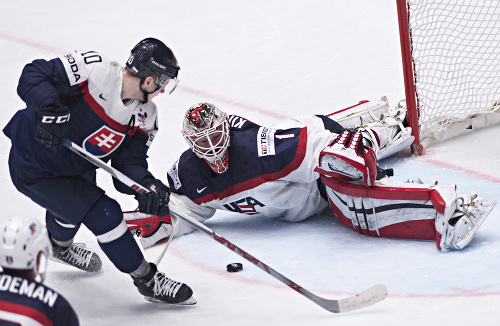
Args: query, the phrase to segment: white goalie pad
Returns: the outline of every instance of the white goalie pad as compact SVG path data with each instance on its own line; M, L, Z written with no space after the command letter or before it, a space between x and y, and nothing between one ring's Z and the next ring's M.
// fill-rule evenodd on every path
M387 97L383 96L380 100L363 100L356 104L346 108L338 110L332 113L325 115L334 120L347 129L353 129L374 121L378 121L381 115L388 112L389 108Z
M406 106L404 101L400 101L396 107L391 109L385 96L378 101L361 101L357 104L342 110L337 111L326 116L338 122L346 129L355 129L362 132L364 137L368 139L379 161L395 153L410 147L414 140L411 127L405 127L403 123L406 117Z
M477 204L463 196L457 197L454 186L428 185L417 183L402 183L394 182L386 178L376 181L372 187L366 187L359 182L352 181L348 182L322 175L321 179L325 185L331 208L338 221L362 234L379 237L427 240L435 240L438 249L444 252L454 249L462 249L471 241L479 226L491 210L495 203L489 203L483 200Z

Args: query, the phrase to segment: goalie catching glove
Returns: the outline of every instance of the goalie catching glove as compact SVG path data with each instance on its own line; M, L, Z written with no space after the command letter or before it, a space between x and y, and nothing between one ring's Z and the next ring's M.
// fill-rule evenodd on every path
M377 158L372 148L363 144L363 135L359 132L343 131L335 140L320 153L319 166L315 171L328 176L343 180L354 180L363 179L365 186L371 186L375 182L377 175Z
M149 248L157 242L169 236L173 231L172 222L170 214L162 217L142 213L136 210L136 211L123 212L124 218L129 230L135 233L140 239L141 244L145 248Z

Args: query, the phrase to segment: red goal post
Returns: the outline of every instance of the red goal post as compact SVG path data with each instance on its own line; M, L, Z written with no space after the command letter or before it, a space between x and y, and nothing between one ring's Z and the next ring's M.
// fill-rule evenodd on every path
M416 154L420 154L430 143L454 137L484 126L500 123L500 0L397 0L397 6L406 100L409 124L412 128L415 139L412 150Z

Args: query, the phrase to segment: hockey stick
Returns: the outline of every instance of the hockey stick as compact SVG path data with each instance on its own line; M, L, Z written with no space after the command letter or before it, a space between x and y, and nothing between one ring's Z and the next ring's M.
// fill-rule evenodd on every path
M81 147L67 139L63 141L64 146L96 166L104 170L123 183L138 193L143 194L149 192L148 189L135 182L131 179L119 171L110 166ZM171 240L173 236L171 236L164 249L160 256L156 259L155 264L158 265L166 251ZM143 248L136 236L134 234L134 238L135 238L143 255L146 256Z
M301 286L284 276L247 252L216 233L205 225L194 219L188 216L179 216L179 218L212 238L216 241L250 262L299 293L323 308L333 313L338 313L351 311L363 308L374 304L384 300L387 295L387 289L383 284L376 285L364 291L352 296L339 300L322 298L301 287ZM101 168L123 183L135 190L141 193L149 192L148 189L135 182L125 175L102 161L75 144L68 140L65 140L64 145L77 154L92 163Z

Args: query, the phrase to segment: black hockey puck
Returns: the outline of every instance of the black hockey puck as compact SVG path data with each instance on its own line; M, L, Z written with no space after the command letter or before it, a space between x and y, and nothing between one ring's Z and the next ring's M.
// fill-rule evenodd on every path
M242 264L240 263L232 263L228 265L227 266L227 271L230 272L238 272L242 270L243 268Z

